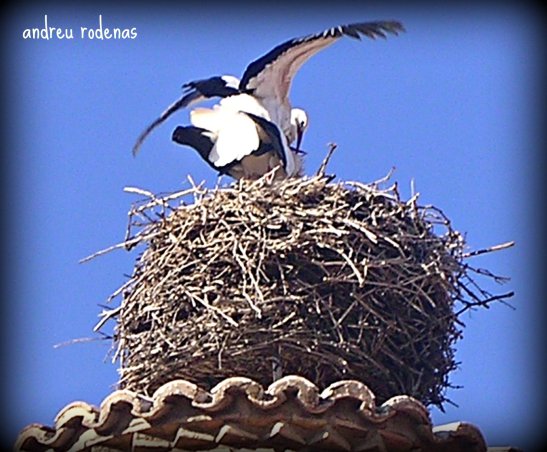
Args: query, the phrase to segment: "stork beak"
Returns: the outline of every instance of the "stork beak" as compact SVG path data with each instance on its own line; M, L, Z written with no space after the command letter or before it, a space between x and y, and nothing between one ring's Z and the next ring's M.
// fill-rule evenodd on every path
M296 131L297 131L296 144L296 150L297 152L300 151L300 147L302 142L304 130L304 124L301 122L297 122Z

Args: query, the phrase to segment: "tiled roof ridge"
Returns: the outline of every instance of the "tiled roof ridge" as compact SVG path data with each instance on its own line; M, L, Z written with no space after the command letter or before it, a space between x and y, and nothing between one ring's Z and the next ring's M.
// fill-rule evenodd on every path
M226 378L208 392L187 380L174 380L163 385L150 398L125 390L116 390L106 397L98 408L85 402L73 402L60 411L52 428L33 423L22 430L15 445L17 450L91 450L92 446L121 444L134 448L138 438L158 437L165 442L165 449L189 447L189 450L203 450L198 448L201 443L267 447L269 438L285 440L296 450L313 450L354 450L353 442L345 440L339 432L355 431L369 438L368 430L374 430L374 434L385 444L397 443L411 447L416 441L432 450L461 450L439 448L444 444L450 444L461 437L477 451L487 450L484 439L477 427L464 423L450 424L447 429L433 427L427 408L416 399L404 395L393 397L377 407L374 395L366 385L356 380L341 380L330 385L322 391L306 378L292 375L284 377L271 384L266 390L254 380L243 377ZM307 449L310 440L304 433L314 430L325 432L313 449ZM267 439L263 434L266 423L268 432ZM399 423L405 431L397 432ZM180 435L189 437L186 442Z

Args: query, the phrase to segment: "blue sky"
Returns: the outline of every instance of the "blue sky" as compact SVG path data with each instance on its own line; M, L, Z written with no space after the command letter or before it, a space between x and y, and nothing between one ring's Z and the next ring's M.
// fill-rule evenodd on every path
M490 444L527 446L538 435L541 392L540 332L542 311L537 272L531 267L539 261L539 213L533 208L540 164L538 147L539 79L540 41L533 11L505 6L455 7L345 6L292 9L286 5L256 10L242 6L215 12L194 7L159 5L127 7L12 7L2 33L7 55L5 121L9 169L5 210L8 234L7 251L11 272L6 280L7 369L3 388L11 417L4 420L5 435L14 439L21 427L33 422L51 425L57 412L72 401L81 400L98 405L116 384L116 368L106 356L111 343L99 340L59 347L54 346L73 339L95 337L91 330L106 299L130 274L138 252L117 251L82 265L77 262L85 256L123 240L129 206L137 198L122 191L125 186L135 186L156 192L175 191L187 186L187 175L213 186L217 177L195 152L169 142L174 126L188 123L188 112L181 111L150 136L135 160L130 149L141 130L178 96L183 82L224 73L240 76L247 64L285 40L341 24L367 20L399 19L408 31L403 35L379 41L343 39L309 60L294 80L291 96L293 105L306 109L311 122L304 140L307 174L315 173L331 141L339 144L329 168L340 179L368 182L381 178L395 165L394 179L408 198L412 180L423 204L433 204L449 215L455 228L465 233L470 250L515 240L515 248L475 258L472 263L513 279L500 288L485 280L485 287L498 292L514 290L513 309L500 304L465 315L464 338L457 345L460 369L451 375L452 384L464 386L447 394L459 407L446 406L446 413L431 409L435 425L460 420L478 424ZM137 28L136 40L93 40L79 38L80 27L97 27L100 13L104 27ZM51 26L74 29L74 40L23 40L23 29L43 26L45 13Z

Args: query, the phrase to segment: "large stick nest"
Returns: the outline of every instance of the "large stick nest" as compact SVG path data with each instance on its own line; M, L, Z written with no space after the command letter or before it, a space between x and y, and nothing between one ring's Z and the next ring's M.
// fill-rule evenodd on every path
M131 277L114 295L122 297L120 307L104 312L99 329L108 318L118 319L114 331L115 358L120 360L119 387L150 394L168 380L183 378L209 388L228 376L248 376L266 386L281 375L296 374L306 377L322 388L339 379L359 379L371 388L380 402L394 395L408 394L427 404L443 406L449 373L456 368L454 345L462 333L461 313L471 306L482 305L512 295L493 296L479 287L470 276L475 270L465 263L464 240L441 211L434 207L417 205L417 196L402 202L395 186L381 189L379 183L334 182L322 173L314 177L274 182L268 176L253 182L240 182L228 188L207 189L193 185L192 189L158 198L153 195L132 207L126 247L145 244Z

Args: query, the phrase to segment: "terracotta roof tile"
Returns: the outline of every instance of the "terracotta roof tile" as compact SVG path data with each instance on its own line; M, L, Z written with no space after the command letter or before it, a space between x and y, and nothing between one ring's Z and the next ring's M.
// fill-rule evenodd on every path
M98 409L84 402L72 403L62 409L56 418L54 427L32 424L23 429L16 442L16 449L24 451L72 451L127 450L147 452L173 450L254 450L258 448L303 451L407 451L419 448L423 451L469 452L486 450L485 440L478 428L465 422L433 427L427 410L420 402L408 396L396 396L377 407L372 392L362 383L352 380L340 381L329 386L322 392L308 380L298 376L287 376L275 382L266 389L254 381L246 378L236 377L226 379L208 392L187 381L177 380L167 383L157 390L151 398L120 389L109 395Z

